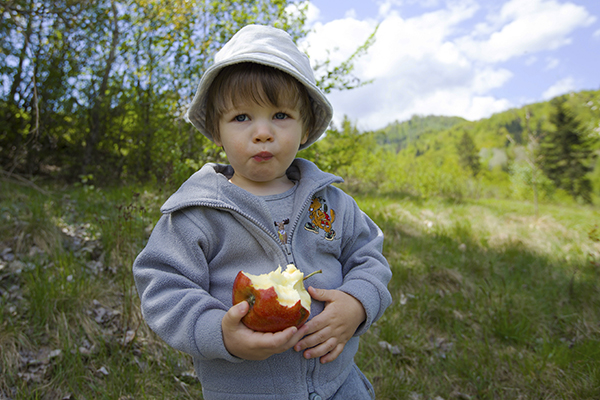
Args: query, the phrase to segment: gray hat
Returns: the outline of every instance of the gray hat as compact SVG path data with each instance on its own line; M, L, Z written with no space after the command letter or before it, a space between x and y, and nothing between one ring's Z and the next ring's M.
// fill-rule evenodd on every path
M206 106L209 88L220 71L227 66L244 62L252 62L276 68L291 75L306 87L310 97L315 120L314 127L309 133L307 142L299 148L304 149L317 141L327 128L332 118L333 110L326 97L316 85L314 75L308 57L298 49L289 34L282 30L270 26L248 25L237 32L215 56L214 64L208 68L202 77L194 98L185 118L194 125L204 136L213 141L212 133L206 128Z

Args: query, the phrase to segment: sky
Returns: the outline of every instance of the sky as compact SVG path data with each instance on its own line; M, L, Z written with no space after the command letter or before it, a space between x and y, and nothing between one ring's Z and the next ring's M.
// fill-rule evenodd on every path
M329 58L334 66L347 59L377 29L374 43L366 54L356 60L354 75L364 81L373 80L370 84L348 91L333 91L327 95L334 108L334 122L338 127L345 114L361 130L376 130L396 121L404 121L415 115L434 115L459 116L473 121L488 117L495 113L549 99L573 91L600 89L600 0L310 0L308 12L309 33L299 46L308 53L313 65Z

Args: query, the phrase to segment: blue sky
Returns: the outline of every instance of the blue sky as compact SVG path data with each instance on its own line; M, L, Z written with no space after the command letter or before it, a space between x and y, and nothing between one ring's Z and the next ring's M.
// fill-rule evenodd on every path
M494 113L548 99L560 94L587 89L600 90L600 0L360 0L310 0L308 21L311 31L301 45L315 63L330 58L334 63L344 61L379 26L375 42L368 54L357 60L355 74L363 80L373 79L373 83L351 91L333 92L328 96L335 109L334 121L339 123L345 114L363 130L382 128L391 122L409 119L413 114L461 116L472 121L488 117Z

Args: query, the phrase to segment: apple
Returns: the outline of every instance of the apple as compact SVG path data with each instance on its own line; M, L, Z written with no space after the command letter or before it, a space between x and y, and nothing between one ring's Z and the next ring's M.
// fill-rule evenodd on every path
M242 322L250 329L261 332L279 332L291 326L300 327L308 318L310 314L311 297L304 287L303 281L314 274L322 271L316 271L305 278L303 273L296 268L293 264L289 264L282 273L281 267L267 274L255 275L242 271L238 273L234 281L232 298L234 305L246 300L250 306L248 313L242 318Z

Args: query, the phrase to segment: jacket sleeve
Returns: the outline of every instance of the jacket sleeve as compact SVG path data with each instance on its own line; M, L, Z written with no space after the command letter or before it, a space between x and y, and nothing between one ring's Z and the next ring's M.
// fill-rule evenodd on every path
M383 234L380 228L363 212L359 209L355 201L351 199L352 212L347 213L344 234L345 239L340 260L342 266L344 278L342 286L338 289L353 296L361 302L366 312L366 321L357 329L356 336L361 335L366 332L371 325L380 318L385 310L392 302L391 295L387 287L392 275L390 267L382 253L383 243Z
M133 263L133 274L140 299L142 313L150 328L172 347L200 359L212 359L219 358L234 362L243 361L231 355L226 349L222 338L221 321L228 307L208 292L210 282L207 258L205 254L209 247L208 235L198 225L191 222L183 211L163 215L155 227L147 245Z

